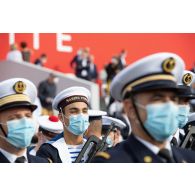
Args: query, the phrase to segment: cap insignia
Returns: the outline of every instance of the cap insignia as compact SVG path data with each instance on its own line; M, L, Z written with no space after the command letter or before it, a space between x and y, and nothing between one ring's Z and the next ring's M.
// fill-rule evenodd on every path
M26 85L23 81L19 81L15 83L14 87L13 87L16 93L21 94L25 91L26 87Z
M193 77L192 74L188 73L187 73L183 76L182 81L185 85L189 85L192 81Z
M171 73L171 72L175 67L176 62L174 58L171 57L163 61L162 66L163 71L167 73Z

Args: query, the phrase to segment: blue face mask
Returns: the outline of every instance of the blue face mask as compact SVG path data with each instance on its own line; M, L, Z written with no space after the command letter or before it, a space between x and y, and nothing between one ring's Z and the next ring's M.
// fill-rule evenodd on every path
M113 142L111 138L108 136L106 140L106 142L108 145L108 147L112 147L113 146Z
M81 135L86 131L89 126L89 117L88 115L80 114L78 115L71 115L69 118L69 124L67 128L69 131L75 135Z
M188 116L190 111L190 106L188 105L179 105L178 108L178 114L179 128L181 128L185 126L188 120Z
M141 107L139 104L135 104L139 107L146 109L147 114L147 118L145 122L144 121L144 126L148 132L156 141L160 141L161 142L166 140L172 135L175 133L178 127L178 106L174 104L171 102L167 103L155 104L150 104L145 107L141 105Z
M25 148L29 146L31 142L32 138L35 133L36 129L35 123L32 119L24 117L24 118L16 120L12 120L7 122L8 133L7 136L7 141L13 145L18 148Z

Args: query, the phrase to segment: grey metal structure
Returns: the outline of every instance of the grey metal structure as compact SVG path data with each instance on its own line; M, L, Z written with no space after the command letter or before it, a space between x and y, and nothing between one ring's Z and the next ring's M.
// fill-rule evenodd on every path
M35 65L30 63L24 62L18 63L20 62L6 61L0 61L0 81L2 81L11 78L18 77L22 77L31 80L37 87L41 80L46 79L51 72L55 74L59 77L59 82L57 86L57 93L61 91L66 88L73 86L80 86L85 87L90 90L91 94L91 104L90 104L92 109L98 109L100 108L100 104L99 87L98 85L92 82L81 79L78 78L73 75L69 74L65 74L57 71L52 70L52 69L35 66Z

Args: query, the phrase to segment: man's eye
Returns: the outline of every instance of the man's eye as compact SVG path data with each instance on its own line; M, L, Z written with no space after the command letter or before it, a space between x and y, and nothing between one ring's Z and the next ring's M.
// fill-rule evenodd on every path
M70 111L70 114L75 114L77 112L75 111Z
M158 96L156 96L152 98L154 99L152 100L157 101L162 99L162 97Z
M31 116L32 118L32 114L26 114L26 117L30 118Z
M10 118L9 121L16 119L14 118Z

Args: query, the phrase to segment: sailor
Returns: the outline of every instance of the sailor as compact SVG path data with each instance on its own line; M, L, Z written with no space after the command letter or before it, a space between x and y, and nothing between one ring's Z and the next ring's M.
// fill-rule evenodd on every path
M38 151L37 150L37 155L42 157L49 158L52 162L59 163L70 163L74 162L80 152L86 141L83 136L89 125L89 120L88 111L90 99L90 94L89 90L83 87L71 87L62 91L54 98L53 105L53 109L58 110L59 114L58 116L63 125L64 132L50 141L42 145ZM85 156L82 161L85 162Z
M183 128L183 129L185 133L184 137L180 145L180 147L182 147L195 151L195 129L194 131L195 123L195 113L190 113L192 114L189 114L187 123L186 124Z
M107 141L106 139L109 148L114 146L122 141L123 141L123 139L121 133L122 129L126 128L126 124L122 121L119 119L114 118L109 116L103 116L102 119L102 135L104 136L108 130L111 126L112 122L114 125L114 127L110 132L107 138Z
M37 151L43 143L44 143L49 141L58 135L63 132L63 125L62 123L57 116L51 115L53 116L46 115L42 115L37 118L38 124L39 126L37 134L38 142L36 145L29 148L29 152L30 154L35 156Z
M144 163L183 162L195 162L195 152L175 147L170 145L169 137L174 134L178 126L178 99L177 95L178 89L177 84L177 80L181 77L185 67L184 61L177 54L164 52L165 53L157 53L143 58L130 65L124 69L117 75L115 77L111 85L111 94L117 101L123 101L125 111L130 121L132 129L132 133L128 138L128 139L118 144L106 152L101 152L96 155L93 162L123 163L132 162Z
M171 140L171 144L178 146L180 145L182 140L184 139L185 133L183 129L183 128L186 124L188 120L188 117L190 113L190 100L195 99L195 94L193 94L191 87L192 83L194 79L194 73L190 71L185 70L181 78L178 82L179 91L178 92L179 101L178 106L179 106L178 113L178 117L179 125L177 130L173 136Z
M33 112L37 107L34 103L35 99L37 96L37 90L34 84L30 81L26 79L22 78L15 78L7 80L0 82L0 138L1 136L0 143L0 163L45 163L49 160L33 156L27 153L27 147L31 144L31 140L36 130L36 124L32 116Z
M108 114L107 113L107 112L99 110L93 110L91 108L88 112L89 116L89 120L90 124L85 134L85 137L88 138L93 135L95 135L97 137L101 139L102 135L102 117Z
M188 120L185 126L183 127L185 132L188 132L192 126L195 126L195 113L190 113L188 117Z

